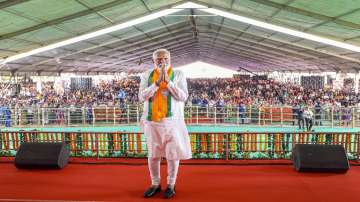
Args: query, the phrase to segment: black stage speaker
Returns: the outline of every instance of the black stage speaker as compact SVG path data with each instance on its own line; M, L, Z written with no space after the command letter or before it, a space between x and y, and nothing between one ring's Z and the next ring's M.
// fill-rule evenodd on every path
M16 155L15 160L15 166L20 169L23 168L56 168L60 169L66 166L69 160L70 152L69 148L67 148L65 143L22 143Z
M339 145L327 145L305 144L296 144L292 152L292 158L293 164L296 170L300 172L332 172L343 173L347 172L349 168L349 164L346 153L343 146Z

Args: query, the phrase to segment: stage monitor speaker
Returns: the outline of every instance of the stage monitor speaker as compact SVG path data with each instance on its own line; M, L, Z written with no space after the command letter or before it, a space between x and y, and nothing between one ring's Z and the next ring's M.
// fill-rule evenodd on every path
M68 163L70 154L69 148L67 148L65 143L22 143L16 155L15 160L15 166L20 169L25 168L56 168L60 169L65 167Z
M300 172L330 172L343 173L347 172L349 168L349 164L346 153L343 146L339 145L327 145L305 144L297 144L293 149L292 154L292 158L293 164L296 170Z

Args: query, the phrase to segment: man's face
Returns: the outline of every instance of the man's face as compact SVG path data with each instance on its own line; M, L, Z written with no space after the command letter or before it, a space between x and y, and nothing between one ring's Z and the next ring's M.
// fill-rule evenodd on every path
M158 53L156 57L154 59L154 63L157 67L161 68L163 66L165 67L169 65L170 61L169 56L165 53L163 52L159 52L161 53Z

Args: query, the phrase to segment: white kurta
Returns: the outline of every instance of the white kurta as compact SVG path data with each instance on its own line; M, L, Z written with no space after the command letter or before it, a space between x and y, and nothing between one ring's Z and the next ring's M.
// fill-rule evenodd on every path
M140 123L140 127L144 133L147 142L148 150L148 157L152 158L165 157L169 160L173 160L188 159L192 156L189 136L184 119L184 104L188 96L187 84L185 75L180 70L174 70L174 80L169 82L167 90L165 90L164 94L171 93L171 107L172 117L165 118L159 122L149 121L146 119L148 115L148 99L154 96L159 87L154 84L148 87L148 81L151 70L144 72L141 78L139 93L139 98L140 102L144 102L143 113Z

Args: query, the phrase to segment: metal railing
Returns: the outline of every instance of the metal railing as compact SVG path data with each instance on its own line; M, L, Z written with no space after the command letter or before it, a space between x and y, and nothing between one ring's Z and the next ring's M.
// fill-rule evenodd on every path
M7 116L3 109L0 115L0 126L43 126L60 125L64 126L85 125L106 125L129 124L135 124L139 123L142 113L142 105L128 105L122 108L115 106L109 107L109 106L89 108L85 107L53 108L32 107L26 108L10 108L11 114ZM280 106L259 107L252 105L248 105L243 111L235 106L217 107L211 106L186 106L184 111L186 124L229 124L240 125L244 124L259 125L297 126L298 122L295 111L292 107ZM313 108L314 117L313 121L315 126L318 125L329 127L360 127L360 108L344 108L328 107L317 111Z
M336 144L344 147L349 159L354 160L360 160L360 133L314 133L302 132L300 133L190 133L190 139L193 158L198 159L222 159L226 160L239 159L290 159L292 150L295 144ZM66 142L71 152L71 156L76 157L86 157L107 158L112 157L117 158L121 157L142 158L146 157L147 153L147 148L144 135L140 133L106 132L107 133L93 132L60 132L21 131L17 132L0 132L0 156L14 156L22 142Z

